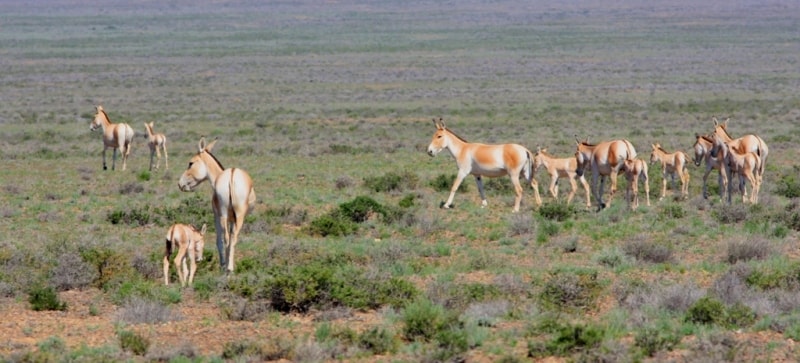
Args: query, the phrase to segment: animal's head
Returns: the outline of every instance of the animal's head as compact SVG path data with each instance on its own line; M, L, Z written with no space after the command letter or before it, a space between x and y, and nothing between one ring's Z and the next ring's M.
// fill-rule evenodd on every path
M660 159L656 152L660 149L660 144L656 143L655 144L651 144L652 150L651 154L650 155L650 163L653 164L661 160Z
M693 161L696 166L700 166L701 163L707 152L708 151L702 135L695 133L696 141L693 146L694 152L694 156Z
M441 151L448 146L448 137L446 127L444 122L441 117L439 120L433 119L433 122L436 127L436 131L434 133L430 144L427 149L427 153L432 157L439 153Z
M544 155L547 151L547 149L546 148L542 149L541 147L537 147L537 149L534 155L533 160L533 166L534 174L544 163Z
M583 141L579 140L577 136L575 136L576 142L576 149L575 156L577 164L576 173L579 177L584 175L585 170L588 165L590 161L590 156L591 152L588 147L588 138Z
M712 144L711 149L709 152L709 155L714 158L723 157L723 158L727 155L728 149L727 144L722 140L720 136L716 134L712 134L711 137Z
M98 105L96 108L96 114L91 124L90 125L90 131L94 131L101 127L104 121L108 119L106 114L102 106Z
M198 153L193 156L190 160L187 168L181 176L178 183L179 189L182 191L191 191L202 182L209 178L209 167L207 164L207 160L215 160L210 153L214 146L217 140L215 140L206 145L204 136L199 140L198 149Z
M203 256L204 244L204 237L206 233L207 229L207 224L204 223L202 226L200 231L196 231L195 235L193 236L193 240L195 251L196 261L202 261Z
M712 118L714 125L714 134L716 134L722 137L726 137L730 138L730 134L729 136L727 129L727 125L730 119L731 118L726 118L726 120L722 122L719 122L716 117L712 117Z

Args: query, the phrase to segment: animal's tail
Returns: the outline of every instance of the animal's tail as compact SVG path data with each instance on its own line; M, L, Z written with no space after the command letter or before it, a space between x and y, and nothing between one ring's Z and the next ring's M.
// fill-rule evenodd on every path
M165 251L165 258L170 258L168 257L172 255L172 251L174 247L174 240L175 226L173 225L168 232L166 236L165 243L166 246Z
M526 153L526 161L523 170L523 174L525 178L529 185L531 183L533 176L532 168L533 162L532 156L530 151L526 149L525 151Z
M234 186L234 175L236 170L235 168L231 168L231 173L229 187L229 210L233 217L233 220L236 221L237 219L236 213L236 209L231 206L234 206L233 200ZM229 221L225 221L226 224Z

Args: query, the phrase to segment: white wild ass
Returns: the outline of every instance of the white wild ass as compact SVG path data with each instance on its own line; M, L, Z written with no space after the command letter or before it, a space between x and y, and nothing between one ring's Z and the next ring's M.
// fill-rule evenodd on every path
M208 180L212 189L212 205L214 213L217 238L216 242L220 258L220 266L229 273L234 272L234 253L240 231L248 211L252 210L255 206L256 196L251 178L247 172L239 168L225 169L222 165L211 153L217 139L206 145L205 138L201 138L198 145L199 152L191 158L187 168L180 178L178 185L181 191L191 191L202 182Z
M688 198L688 185L690 177L687 169L688 159L688 155L681 151L670 153L663 149L659 143L651 144L652 148L650 159L650 164L660 163L662 172L662 188L659 200L663 200L666 196L667 176L670 175L674 184L676 173L680 179L681 189L681 198Z
M111 122L108 116L101 105L96 107L97 112L90 126L90 130L94 131L102 127L104 148L103 151L103 169L107 171L106 156L106 149L113 147L112 170L115 170L115 164L117 156L117 151L119 151L122 157L122 170L126 170L126 162L131 150L130 147L135 134L133 129L126 123L115 124Z
M577 161L575 157L563 158L557 158L547 153L547 149L538 148L533 159L533 174L535 175L540 167L544 167L550 176L549 192L554 199L558 200L558 188L557 183L560 178L566 178L570 181L571 190L567 197L567 204L570 204L577 190L577 185L576 180L580 181L585 191L586 208L591 208L590 195L590 188L584 176L582 175L578 176L577 171Z
M178 250L174 260L174 265L179 277L180 282L182 286L191 285L197 268L196 262L201 261L204 247L204 237L207 227L205 223L199 231L190 225L176 223L169 228L165 238L166 245L165 254L163 260L163 268L165 285L169 285L169 256L170 258L174 250ZM187 269L187 260L189 260L189 266Z
M145 123L146 134L145 137L148 141L148 145L150 149L150 171L153 171L153 164L154 154L157 158L155 168L157 171L159 168L161 156L160 150L163 150L165 161L165 169L168 169L168 156L166 144L167 140L165 135L162 133L155 133L153 127L155 122Z
M604 176L609 176L611 180L611 188L608 202L610 202L617 190L617 176L625 160L636 158L637 153L634 147L628 140L622 139L604 142L597 144L589 144L588 140L580 141L575 135L576 143L576 152L575 156L577 161L578 167L576 171L579 176L584 175L586 169L590 168L592 172L592 180L591 187L594 193L598 208L598 211L604 209L606 205L602 198L605 180Z
M447 200L441 207L450 208L457 190L465 177L471 174L475 176L483 207L488 206L483 187L482 176L492 177L509 176L513 185L516 196L513 211L518 213L521 201L523 189L520 184L519 178L522 174L526 181L534 187L534 193L537 203L542 203L536 186L533 182L532 165L532 156L530 151L518 144L503 144L491 145L476 143L470 143L446 128L444 121L440 118L438 122L433 120L436 130L427 149L428 154L433 157L446 148L455 159L458 167L458 173Z

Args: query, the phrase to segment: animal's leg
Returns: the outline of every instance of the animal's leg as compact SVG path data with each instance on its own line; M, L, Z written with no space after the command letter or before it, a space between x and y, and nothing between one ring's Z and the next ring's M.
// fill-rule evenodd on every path
M664 199L666 195L667 177L667 173L666 171L662 171L662 188L661 195L659 199L659 201L663 200Z
M467 174L459 172L457 175L453 185L451 188L450 195L445 203L442 207L446 209L451 208L452 204L455 194L458 188ZM482 188L479 188L482 197L483 193Z
M537 206L540 206L542 203L541 197L539 192L538 183L535 178L531 177L531 183L530 183L533 190L535 202L536 202Z
M151 149L150 155L150 159L149 170L152 171L153 169L153 163L154 155L155 151L153 146L151 144L150 151Z
M193 278L196 272L197 266L196 262L195 249L193 244L188 250L188 254L189 264L190 265L188 273L188 285L192 285L193 282ZM184 267L185 265L185 259L184 261Z
M587 209L591 207L590 196L590 189L588 183L583 176L580 176L579 179L580 181L583 186L585 192L586 204Z
M126 170L127 159L131 151L131 145L130 141L125 140L123 143L122 149L120 150L122 158L123 166L123 171Z
M618 175L619 171L617 170L612 169L609 176L608 176L611 180L611 188L607 204L610 205L611 201L615 194L617 190L618 184Z
M172 246L171 241L167 240L166 241L166 245L165 254L163 260L163 265L164 279L165 285L169 285L169 258L172 252Z
M157 156L156 163L156 167L155 165L156 170L158 170L160 165L161 154L158 146L156 145L155 149L156 153L156 158Z
M703 198L707 200L709 196L707 188L707 179L710 174L713 168L707 167L705 172L703 176L703 181L702 188ZM720 186L721 184L721 178L720 180Z
M216 239L216 243L218 251L220 263L220 266L223 270L227 264L225 256L224 236L223 227L221 222L221 218L220 214L216 211L217 207L217 202L214 203L215 209L215 217Z
M230 222L226 214L223 225L224 237L225 247L224 245L225 252L226 268L226 272L232 272L233 261L231 257L232 245L231 240L232 230L231 232L232 227Z
M732 172L731 172L730 168L726 168L726 170L724 174L726 174L726 179L725 179L727 186L727 200L728 204L731 204L731 196L734 182L731 182L731 176Z
M238 236L244 221L244 213L242 213L241 218L237 218L234 225L232 238L229 247L228 267L227 269L229 273L234 273L234 259L235 247L238 242ZM237 213L237 217L240 215Z
M481 207L483 208L487 206L488 204L486 199L482 181L482 177L478 175L475 176L475 177L480 196L481 200Z
M571 190L567 198L567 204L569 205L574 197L575 194L577 190L577 184L574 178L569 178Z
M107 148L105 147L104 146L103 153L103 170L107 170L106 156L106 152Z
M643 180L645 189L646 201L646 205L651 207L649 193L650 195L649 186L649 181L647 175L648 174L643 174Z
M606 206L602 199L603 179L599 177L599 173L597 171L593 171L591 187L598 205L598 211L606 207Z
M166 144L166 140L165 139L163 146L162 144L165 160L165 169L168 169L168 156Z
M688 187L690 176L687 169L686 171L685 168L682 172L680 176L681 182L681 193L683 198L688 198Z
M519 181L519 175L515 176L514 176L513 172L508 175L510 176L515 193L515 202L513 212L518 212L521 203L523 190Z
M551 176L551 178L549 186L549 192L552 197L556 200L558 199L558 190L557 185L558 177L556 174L555 176Z

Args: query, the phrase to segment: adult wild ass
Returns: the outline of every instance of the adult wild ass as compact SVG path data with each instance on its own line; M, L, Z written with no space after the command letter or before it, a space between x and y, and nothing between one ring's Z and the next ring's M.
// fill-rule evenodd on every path
M476 143L470 143L446 128L444 121L440 118L438 122L433 120L436 130L427 149L428 154L433 157L446 148L455 159L458 167L458 172L447 201L443 204L442 208L450 208L457 190L465 177L471 174L475 176L483 207L488 206L483 187L482 176L493 177L508 175L513 183L516 196L513 211L518 213L522 197L522 189L519 180L521 174L534 188L534 194L537 204L542 203L536 186L533 182L532 165L532 156L530 151L518 144L505 144L491 145Z
M662 186L661 195L659 200L663 200L666 196L667 176L670 175L674 184L676 173L680 179L681 189L681 198L688 198L688 185L690 177L687 169L688 159L688 155L681 151L670 153L663 149L659 143L651 144L652 150L650 160L651 165L660 162L662 173Z
M567 198L567 204L570 204L577 190L577 185L576 180L580 181L585 191L586 208L591 208L590 195L590 188L584 176L577 174L577 161L575 157L563 158L557 158L547 152L547 149L538 148L533 158L533 175L535 176L540 167L544 167L550 176L550 182L548 190L553 198L557 200L559 191L557 185L559 178L566 178L570 181L571 190Z
M200 231L189 225L176 223L169 228L165 238L166 245L165 254L163 260L163 268L165 285L169 285L169 256L170 258L174 250L178 250L174 260L174 264L178 274L180 282L182 286L191 285L197 268L196 262L202 260L202 256L204 245L204 237L207 227L204 223ZM188 258L190 267L187 269L187 260Z
M102 127L104 148L103 151L103 170L107 170L106 157L106 149L113 148L112 165L112 170L115 170L115 164L117 156L117 151L119 151L122 157L122 171L126 169L127 158L130 153L131 144L135 134L133 129L127 123L121 123L115 124L111 122L103 107L98 105L96 108L96 114L90 126L90 130L94 131Z
M587 140L581 141L576 137L576 151L575 156L577 161L578 167L576 171L579 176L584 175L586 169L590 168L592 172L592 182L591 186L598 206L598 212L607 206L602 197L605 179L600 177L610 176L611 181L611 187L609 199L609 204L617 189L617 177L619 172L623 165L625 160L636 158L636 151L633 145L627 140L622 139L604 142L597 144L589 144Z
M217 139L206 145L205 138L201 138L198 145L199 151L190 160L186 170L179 179L178 186L181 191L191 191L202 182L208 180L212 189L212 205L214 213L217 238L217 247L220 257L220 264L223 269L227 267L229 273L234 271L234 253L240 231L248 211L254 209L256 198L252 180L248 173L242 169L236 168L225 169L211 153Z
M750 134L737 138L732 138L727 131L727 125L730 120L730 117L721 123L714 116L712 119L714 123L714 134L716 135L731 148L739 154L744 154L748 152L753 152L757 154L761 160L758 173L763 176L764 168L769 152L769 148L762 138L756 135Z
M165 157L165 169L168 169L168 157L166 143L167 141L166 136L162 133L155 133L153 127L155 122L145 123L146 133L145 137L148 141L148 145L150 149L150 171L153 171L153 161L154 155L158 157L155 165L155 169L158 170L161 158L160 149L162 149Z

